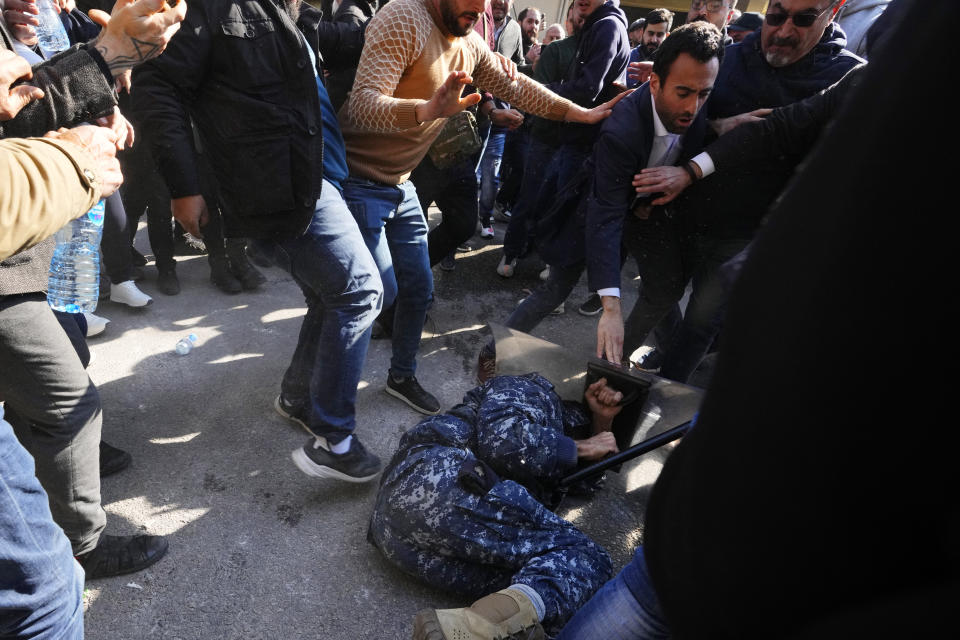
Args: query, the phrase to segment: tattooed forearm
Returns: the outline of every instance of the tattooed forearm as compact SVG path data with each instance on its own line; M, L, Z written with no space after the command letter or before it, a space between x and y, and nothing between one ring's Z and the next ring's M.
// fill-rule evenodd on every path
M115 78L121 76L126 71L158 55L162 45L141 40L127 36L128 42L125 42L123 47L113 47L102 39L98 41L95 47L110 69Z

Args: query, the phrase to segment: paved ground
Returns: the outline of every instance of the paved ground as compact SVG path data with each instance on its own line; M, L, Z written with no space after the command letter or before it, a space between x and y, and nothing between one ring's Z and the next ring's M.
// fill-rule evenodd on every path
M102 491L110 533L151 532L170 537L170 554L158 564L140 574L89 583L86 596L86 633L89 640L154 638L175 639L408 639L412 614L428 605L463 606L463 599L426 588L387 565L366 539L366 526L377 484L353 485L307 478L291 464L289 453L306 442L308 436L276 415L271 406L296 340L305 304L297 286L280 269L264 269L270 283L260 291L228 297L209 284L205 257L179 258L182 293L174 298L157 293L152 263L141 286L156 299L152 306L138 311L104 301L97 312L113 320L104 334L90 340L94 358L89 370L102 395L105 440L134 454L133 467L104 481ZM472 386L476 355L488 322L502 321L527 289L537 284L538 264L523 263L516 278L504 281L494 274L504 225L498 225L495 241L471 240L477 250L458 255L455 272L435 271L436 298L420 351L419 380L449 408ZM648 492L665 454L657 451L611 477L605 492L590 502L567 502L560 512L608 548L620 568L642 536L642 515ZM420 415L383 392L389 357L388 342L374 342L369 352L358 399L358 435L375 453L388 460L404 430L416 423ZM594 348L595 320L578 315L575 308L587 295L581 282L564 315L549 318L534 334L588 357ZM200 339L195 351L184 357L174 354L175 341L193 331ZM141 229L136 245L148 254L145 230Z

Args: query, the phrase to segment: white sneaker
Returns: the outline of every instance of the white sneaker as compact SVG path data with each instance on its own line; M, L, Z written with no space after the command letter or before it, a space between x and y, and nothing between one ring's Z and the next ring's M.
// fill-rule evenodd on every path
M548 265L540 272L539 277L541 281L546 281L549 279L550 275L550 266Z
M492 226L482 227L480 231L480 237L485 238L493 237L495 234L494 230Z
M501 277L508 278L513 277L515 268L517 263L517 258L507 263L504 255L498 265L496 271Z
M117 303L124 304L135 308L147 306L152 302L152 298L138 289L133 279L121 283L111 285L110 300Z
M92 337L100 334L105 330L106 326L110 321L109 319L99 316L89 312L83 312L87 325L87 330L86 337Z

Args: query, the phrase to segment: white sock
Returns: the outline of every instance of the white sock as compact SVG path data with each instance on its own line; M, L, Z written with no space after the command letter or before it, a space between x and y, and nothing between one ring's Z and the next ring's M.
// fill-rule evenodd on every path
M330 444L330 448L331 452L337 455L341 455L347 453L350 448L352 439L352 435L348 435L348 436L338 443L334 444Z
M540 621L542 621L545 615L545 606L541 597L533 588L528 585L520 583L514 583L508 587L508 589L518 591L524 594L531 602Z

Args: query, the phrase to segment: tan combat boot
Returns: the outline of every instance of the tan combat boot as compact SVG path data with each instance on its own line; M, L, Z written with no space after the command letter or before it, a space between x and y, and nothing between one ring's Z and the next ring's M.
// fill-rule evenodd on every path
M516 590L505 589L477 600L468 608L438 610L426 609L419 612L414 619L414 640L545 640L545 636L532 603L524 594Z

